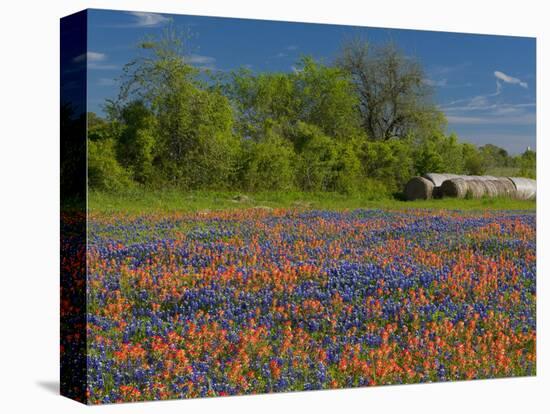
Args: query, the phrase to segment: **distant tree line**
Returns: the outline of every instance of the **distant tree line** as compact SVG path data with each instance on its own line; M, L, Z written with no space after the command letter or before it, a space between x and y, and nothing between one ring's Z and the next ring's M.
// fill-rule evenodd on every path
M141 185L153 188L174 187L186 190L201 189L236 189L244 191L282 190L390 193L399 192L410 177L430 172L477 174L496 172L535 177L535 152L529 151L514 157L495 145L477 146L459 142L457 136L445 134L446 118L433 102L433 93L418 62L406 57L392 44L376 48L364 41L352 41L345 45L336 61L328 65L303 55L293 72L273 72L255 73L244 68L230 73L206 75L187 61L183 39L170 29L161 39L142 42L142 56L125 66L118 98L105 104L106 117L102 118L93 113L88 114L88 178L90 187L110 191Z

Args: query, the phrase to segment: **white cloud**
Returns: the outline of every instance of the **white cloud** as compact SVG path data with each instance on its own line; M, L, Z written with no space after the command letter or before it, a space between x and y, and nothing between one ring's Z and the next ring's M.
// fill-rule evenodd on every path
M429 86L434 87L443 87L447 86L447 79L443 79L437 80L426 78L427 79L423 79L423 83L424 83Z
M459 64L447 66L441 65L436 65L431 67L429 71L430 74L435 75L444 75L455 72L460 71L470 66L471 66L471 62L464 62Z
M506 114L492 114L485 116L459 116L447 115L448 122L453 124L470 125L531 125L535 124L536 118L534 114L529 113L521 115L509 116Z
M528 88L528 84L518 78L513 77L506 74L500 71L494 71L494 75L497 79L510 84L516 84L524 88ZM497 80L497 85L501 85L498 82Z
M165 23L169 21L170 19L160 14L155 13L143 12L128 12L136 18L135 26L142 27L156 27Z
M193 54L184 59L186 62L191 64L202 65L213 64L216 60L214 57L201 55Z
M73 63L86 63L86 67L89 69L100 70L115 70L120 68L116 65L105 63L109 57L104 53L89 51L88 52L77 56L73 59Z
M513 133L506 142L505 148L513 152L521 152L526 145L530 145L533 138L531 130L536 126L536 104L532 102L517 102L517 97L504 93L504 89L509 84L527 88L527 83L521 80L508 75L500 71L494 71L496 89L491 93L482 94L455 100L439 107L445 113L451 129L458 128L461 132L461 137L472 142L480 143L497 142L504 144L504 137L501 132L506 131ZM487 137L482 139L478 135L484 131L489 131ZM522 137L517 131L527 131Z
M216 58L211 56L207 56L195 54L191 54L191 55L184 57L184 62L188 64L194 65L196 67L203 70L215 71L219 71L220 69L216 67Z
M107 59L107 55L103 53L98 52L88 51L89 52L76 56L73 60L73 62L78 63L87 61L88 63L93 62L99 62L104 61Z
M448 113L483 111L489 111L491 110L495 112L505 113L516 112L523 112L535 107L536 103L519 103L515 104L507 103L491 103L486 96L477 96L466 100L459 100L452 102L449 104L440 106L440 109ZM465 102L465 104L457 105L457 104Z
M501 88L500 81L497 79L497 89L495 93L483 95L478 95L471 98L456 100L440 107L445 113L450 124L471 125L534 125L536 122L536 115L534 111L536 104L532 102L520 103L510 103L502 102Z
M486 109L489 105L489 103L488 96L484 95L479 95L474 97L468 102L467 107L471 109Z

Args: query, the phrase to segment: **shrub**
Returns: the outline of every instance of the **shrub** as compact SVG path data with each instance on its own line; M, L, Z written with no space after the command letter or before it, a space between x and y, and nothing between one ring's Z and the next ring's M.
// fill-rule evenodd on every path
M131 179L131 174L120 165L116 160L113 140L109 139L97 141L88 140L88 183L91 188L108 191L119 191L133 186L133 182Z
M295 154L291 145L275 134L269 133L267 137L263 140L258 142L250 141L244 146L244 152L245 186L248 191L274 190L287 190L294 187L294 181L295 177L292 165L295 158Z
M333 168L333 182L334 190L342 193L351 194L357 192L361 186L361 163L357 153L358 153L357 146L352 142L348 143L341 143L337 145L336 158Z
M333 170L335 166L337 153L335 141L325 135L318 129L312 126L306 126L302 125L299 129L299 140L301 150L298 157L297 174L297 179L300 189L307 191L327 191L333 188L334 177Z

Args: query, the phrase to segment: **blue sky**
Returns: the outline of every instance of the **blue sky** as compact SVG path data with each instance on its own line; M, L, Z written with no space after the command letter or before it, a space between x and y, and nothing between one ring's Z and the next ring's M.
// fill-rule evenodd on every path
M117 80L124 65L139 53L137 46L146 35L161 35L164 26L172 21L175 26L184 28L192 34L189 53L191 64L216 71L229 71L244 66L254 71L291 71L301 55L310 55L328 64L332 63L344 41L360 35L375 44L393 41L407 55L420 60L426 72L426 82L434 87L436 104L446 113L449 123L447 132L456 132L460 139L478 144L492 143L500 146L515 154L523 152L527 146L536 149L536 43L534 38L464 34L440 32L281 22L118 11L90 10L88 21L88 94L89 110L100 113L105 99L116 97L118 89Z

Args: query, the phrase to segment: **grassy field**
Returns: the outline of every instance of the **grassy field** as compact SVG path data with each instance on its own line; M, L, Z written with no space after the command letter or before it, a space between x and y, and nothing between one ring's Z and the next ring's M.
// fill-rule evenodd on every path
M161 211L191 211L260 208L324 209L337 210L362 208L377 209L416 209L420 208L439 209L476 210L492 209L503 210L533 210L537 207L535 201L516 200L505 198L467 200L451 199L404 201L391 198L374 199L359 195L348 196L334 193L272 192L265 192L250 194L235 192L184 192L173 190L151 191L135 191L113 194L94 191L89 191L88 204L90 211L103 212L126 211L130 213Z
M493 167L488 169L485 173L485 175L488 175L504 177L514 177L521 176L521 169L517 167Z

